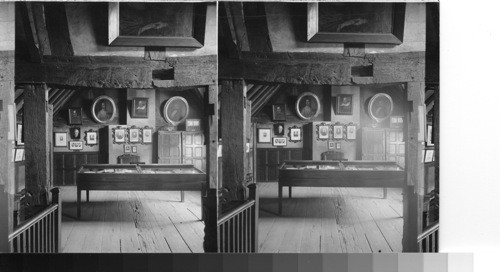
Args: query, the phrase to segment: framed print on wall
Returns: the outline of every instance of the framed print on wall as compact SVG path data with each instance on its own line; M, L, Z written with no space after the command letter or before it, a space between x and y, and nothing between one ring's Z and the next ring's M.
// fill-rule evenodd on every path
M165 104L163 111L163 116L166 121L172 125L176 126L186 120L189 114L189 105L186 99L180 96L174 96L169 99Z
M96 98L93 102L91 108L91 113L94 120L98 123L105 124L110 122L115 118L116 112L116 106L112 98L108 96L103 95Z
M131 146L129 145L124 145L124 153L131 153Z
M132 104L131 117L134 118L148 118L148 109L149 107L148 98L133 98L132 100Z
M97 131L93 130L89 130L85 132L85 139L86 145L93 146L98 144L98 136Z
M285 137L274 137L273 140L273 146L286 146L287 144L287 138Z
M336 110L336 114L339 115L352 115L353 109L353 95L345 94L341 94L337 96Z
M301 127L293 126L294 127L289 127L289 134L290 142L292 142L294 143L302 141L302 129Z
M257 131L258 137L257 141L259 142L257 143L271 143L271 129L267 128L258 128Z
M284 104L274 104L276 105L272 105L273 112L272 113L273 117L273 121L286 121L286 105Z
M54 135L54 146L57 147L67 147L67 133L65 132L55 132Z
M434 146L433 135L433 126L429 124L425 127L427 127L426 142L426 146Z
M328 149L335 149L336 147L335 142L333 141L328 141Z
M25 152L24 148L17 148L19 149L15 149L15 160L13 161L18 162L23 161L24 155Z
M74 127L70 128L70 138L76 140L80 139L81 137L81 131L80 127Z
M24 141L23 126L22 124L17 124L16 139L16 145L20 146L24 145Z
M311 92L307 92L303 93L298 97L296 101L295 108L297 114L301 119L308 120L312 119L318 116L319 113L321 108L321 104L319 99L317 95Z
M131 149L131 153L137 153L137 146L132 146Z
M205 33L207 3L137 3L115 2L108 4L108 44L114 46L155 46L203 48Z
M81 107L77 108L75 107L73 107L68 109L68 124L71 125L82 125L82 109Z
M126 130L127 129L118 127L119 128L113 128L113 143L118 143L118 144L127 142L126 141Z
M336 139L343 139L344 137L344 126L340 124L336 123L338 124L333 125L333 138Z
M345 127L346 132L346 136L347 140L355 140L356 138L356 125L355 125L351 123L351 124L346 125L346 129Z
M274 124L273 127L274 135L276 135L280 136L284 135L285 131L285 128L284 123L276 123L278 124Z
M328 140L330 137L330 127L329 125L325 123L321 123L321 124L316 125L317 129L317 139L320 140Z
M136 143L140 142L140 129L138 128L129 128L129 134L128 132L129 138L129 142L132 143Z
M81 141L69 141L69 150L83 150L83 142Z
M307 10L307 42L319 42L342 43L399 44L403 42L404 33L405 13L406 7L404 3L314 3L308 3Z
M392 113L393 109L393 102L392 97L385 93L378 93L373 96L369 101L368 106L368 113L371 118L378 123L390 117Z
M152 143L153 128L146 127L142 129L142 143Z

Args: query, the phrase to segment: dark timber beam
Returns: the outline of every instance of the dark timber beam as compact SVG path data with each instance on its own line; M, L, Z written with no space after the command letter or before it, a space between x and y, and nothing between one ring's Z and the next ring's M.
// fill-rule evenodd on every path
M266 14L265 7L265 3L261 2L253 2L249 3L243 3L244 19L245 24L246 28L246 32L248 36L250 51L257 52L272 52L272 45L270 40Z
M50 41L45 20L45 12L43 3L26 3L28 11L31 15L30 16L38 38L38 43L41 56L48 55L52 54L50 45Z
M83 87L108 88L146 88L161 87L166 83L169 87L180 86L192 86L211 85L215 84L217 77L217 57L214 55L204 56L168 58L164 61L148 61L141 58L111 56L111 57L98 56L92 57L87 56L61 57L45 56L42 63L32 63L20 62L16 63L16 83L42 83ZM165 80L153 77L153 71L158 71L154 74L161 74L165 71L171 71L173 68L174 80Z
M73 56L74 54L69 31L67 18L66 11L65 7L66 3L44 3L45 18L47 31L49 36L49 39L52 55L61 56Z
M249 45L248 36L246 32L245 24L244 20L243 3L233 2L234 3L225 2L223 3L227 17L227 19L233 42L236 44L238 52L240 53L243 51L249 51L250 49Z
M24 119L23 124L26 159L25 163L26 167L25 189L33 196L28 200L31 207L38 206L46 206L48 203L47 195L51 185L51 180L50 176L51 170L52 125L52 108L48 104L48 92L45 84L39 84L35 85L27 85L24 91L24 98L25 104L23 117Z
M392 53L388 54L367 54L362 58L345 56L341 54L317 53L264 53L242 52L242 60L219 58L219 79L240 79L261 81L265 82L318 85L347 85L404 82L424 81L425 71L425 52ZM351 68L357 66L373 66L373 76L357 77L351 75Z

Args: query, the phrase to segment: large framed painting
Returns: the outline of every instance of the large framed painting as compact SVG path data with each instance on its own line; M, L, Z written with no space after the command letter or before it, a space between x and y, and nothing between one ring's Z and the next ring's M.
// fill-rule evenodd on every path
M353 111L353 95L347 94L341 94L337 96L336 110L336 114L339 115L352 115Z
M378 123L390 117L392 113L393 109L393 102L392 97L385 93L378 93L372 97L369 101L368 106L368 113L371 118Z
M68 115L69 113L68 121L69 125L81 125L82 123L82 108L80 107L72 107L68 109Z
M182 47L199 48L203 47L205 34L207 3L175 3L159 2L155 3L147 2L115 2L108 4L108 44L114 46L151 46Z
M108 123L114 119L116 114L116 106L112 98L108 96L103 95L96 98L93 102L91 108L91 113L94 120L99 123L104 124Z
M148 118L148 109L149 107L148 98L140 97L142 98L133 98L132 100L132 104L131 117L134 118Z
M321 106L319 99L316 94L315 94L311 92L305 92L300 95L297 99L295 107L297 114L300 118L305 120L309 120L318 116L319 112L320 112Z
M165 120L169 123L175 126L185 121L188 116L189 112L189 105L186 99L182 97L178 96L174 96L167 101L163 109L163 115Z
M307 18L307 42L355 43L399 44L403 43L405 15L405 3L368 3L364 2L358 3L349 2L341 3L308 3Z

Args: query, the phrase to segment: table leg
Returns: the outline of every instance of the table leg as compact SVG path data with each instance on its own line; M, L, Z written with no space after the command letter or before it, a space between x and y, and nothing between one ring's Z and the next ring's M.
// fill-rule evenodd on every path
M279 197L279 207L278 214L281 215L282 211L282 192L283 186L279 185L278 189L279 189L278 193Z
M89 190L86 190L86 201L88 204L89 200Z
M184 191L181 191L181 202L184 202Z
M289 197L291 200L292 196L292 186L289 186Z
M386 199L387 199L387 188L383 188L383 198Z
M81 211L81 190L77 189L77 218L80 219Z

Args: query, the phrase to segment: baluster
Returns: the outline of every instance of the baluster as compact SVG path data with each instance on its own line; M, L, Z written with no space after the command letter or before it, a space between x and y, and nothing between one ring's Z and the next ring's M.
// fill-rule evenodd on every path
M240 214L237 214L235 219L236 223L236 233L235 231L236 237L236 252L240 252L240 227L241 229L240 220Z
M226 231L226 222L224 222L221 227L222 227L222 240L223 238L221 252L224 253L226 252L226 244L227 240Z
M247 209L245 209L242 213L243 226L242 233L243 247L243 251L244 253L248 252L247 249Z
M439 241L438 237L439 233L438 230L436 230L435 235L435 252L439 252Z

